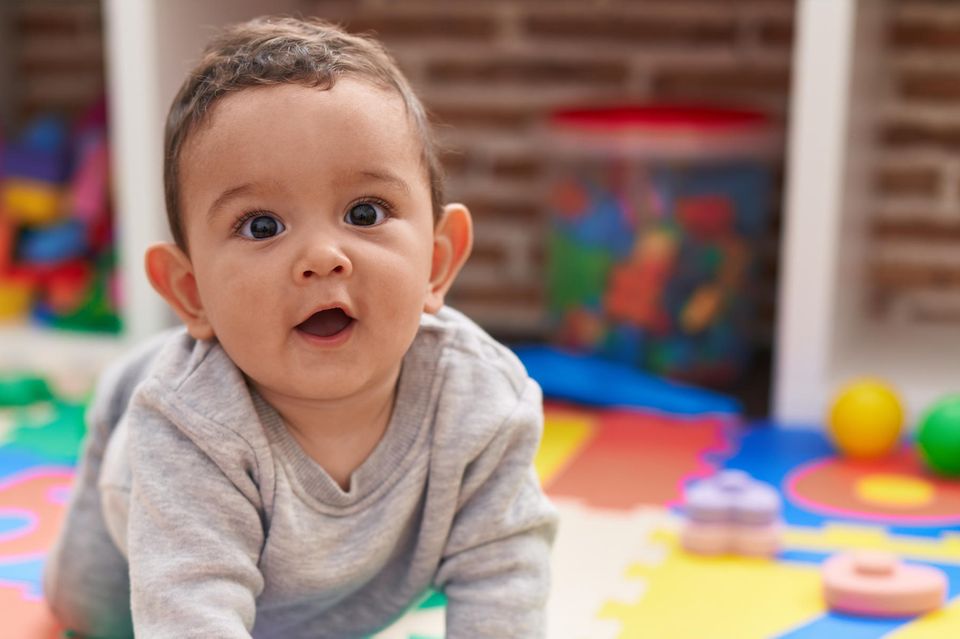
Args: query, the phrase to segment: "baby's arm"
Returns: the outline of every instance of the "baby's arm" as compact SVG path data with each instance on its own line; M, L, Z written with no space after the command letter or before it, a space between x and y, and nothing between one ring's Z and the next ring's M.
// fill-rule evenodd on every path
M134 400L129 416L131 420L128 447L132 479L130 490L126 545L130 570L132 615L136 637L219 637L249 637L255 615L255 600L264 585L257 563L263 540L263 529L258 508L259 499L255 481L255 461L248 445L238 435L223 427L193 415L183 417L189 428L179 429L166 417ZM236 459L236 468L222 468L214 459Z
M532 465L542 431L543 416L540 390L535 383L529 381L515 408L494 438L466 470L461 493L461 500L436 581L448 597L447 639L516 638L530 639L545 636L545 608L549 587L549 551L556 529L556 512L543 495Z

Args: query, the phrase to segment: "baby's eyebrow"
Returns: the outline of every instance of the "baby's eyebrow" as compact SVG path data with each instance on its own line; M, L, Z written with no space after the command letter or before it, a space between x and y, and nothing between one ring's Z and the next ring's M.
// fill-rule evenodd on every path
M388 171L370 170L364 170L359 173L364 177L394 185L408 195L410 194L410 186L401 178Z
M231 200L248 194L256 190L254 183L246 183L235 187L230 188L222 192L215 200L208 211L208 221L212 220L221 209Z

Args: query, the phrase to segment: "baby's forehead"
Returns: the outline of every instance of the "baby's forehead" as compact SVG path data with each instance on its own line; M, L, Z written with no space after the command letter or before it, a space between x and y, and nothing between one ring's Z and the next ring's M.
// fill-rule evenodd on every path
M201 138L213 131L228 131L233 127L249 124L259 129L278 123L282 115L300 114L306 116L311 113L320 115L331 106L341 107L336 115L347 121L369 121L371 115L375 115L374 125L378 124L382 134L387 137L392 133L409 133L416 137L415 124L401 95L397 91L370 81L348 77L340 78L330 87L293 83L284 83L243 88L226 94L210 104L208 109L194 126L190 138ZM328 126L335 126L337 122L330 122Z
M381 178L384 184L401 183L411 190L430 186L423 159L423 143L400 95L368 82L342 78L330 89L288 84L243 89L221 99L183 147L180 166L183 189L192 191L210 184L244 183L251 182L282 187L307 183L312 179L331 184L367 182Z
M330 89L296 84L281 84L245 88L218 99L191 130L181 149L180 158L181 169L185 170L198 163L203 164L257 145L267 154L281 150L294 153L308 151L324 155L336 154L347 156L360 149L385 154L400 160L413 154L423 163L428 141L399 93L367 81L347 77L339 79Z

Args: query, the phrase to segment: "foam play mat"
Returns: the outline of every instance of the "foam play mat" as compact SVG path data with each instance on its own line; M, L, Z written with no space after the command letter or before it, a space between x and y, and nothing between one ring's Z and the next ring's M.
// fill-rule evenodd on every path
M870 638L929 639L960 636L960 481L950 482L927 475L909 448L883 463L855 464L837 459L820 433L786 431L763 425L742 429L724 417L681 415L551 404L537 469L562 518L554 555L554 585L549 611L549 638L565 639L653 638L658 639L736 639L767 638L866 639ZM41 601L40 581L43 559L60 523L82 433L81 405L47 402L0 412L0 636L9 639L43 639L63 636ZM704 557L687 553L678 544L681 515L678 507L684 485L723 468L742 469L778 487L784 499L785 547L775 558ZM948 602L941 610L917 618L867 619L828 612L821 591L819 567L830 554L848 549L879 549L895 552L907 561L939 567L948 577ZM393 626L376 636L380 639L440 639L443 635L443 595L429 592L419 604Z

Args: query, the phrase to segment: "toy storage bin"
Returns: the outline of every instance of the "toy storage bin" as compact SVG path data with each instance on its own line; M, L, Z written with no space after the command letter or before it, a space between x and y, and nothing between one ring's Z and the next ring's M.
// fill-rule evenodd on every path
M768 161L777 146L768 121L761 113L694 107L632 106L556 111L551 117L548 137L552 163L549 190L550 225L547 254L547 300L553 338L558 344L630 363L651 372L698 383L722 385L735 381L743 371L750 352L751 282L756 241L763 231L769 207L771 178Z

